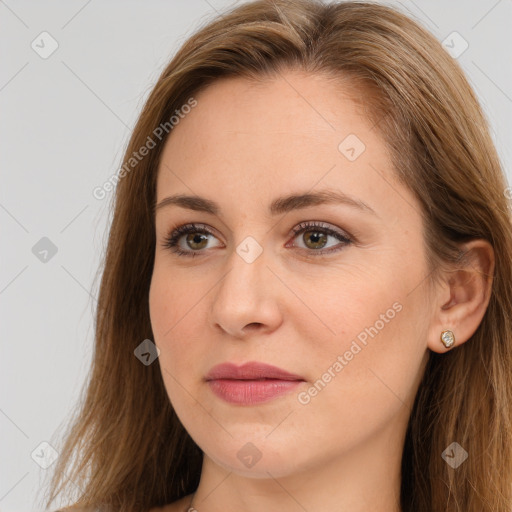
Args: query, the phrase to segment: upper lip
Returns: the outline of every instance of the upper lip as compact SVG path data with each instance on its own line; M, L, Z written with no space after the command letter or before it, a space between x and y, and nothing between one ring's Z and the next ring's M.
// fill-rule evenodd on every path
M217 365L210 369L206 376L206 380L226 379L241 380L271 379L288 380L304 380L301 376L293 374L275 366L260 362L249 362L239 366L233 363L228 362Z

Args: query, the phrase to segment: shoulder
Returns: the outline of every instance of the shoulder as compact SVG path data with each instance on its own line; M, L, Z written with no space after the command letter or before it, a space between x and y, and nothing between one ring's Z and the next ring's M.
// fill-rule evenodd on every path
M150 509L149 512L188 512L188 508L192 495L190 494L176 501L166 505L162 507L155 507ZM55 512L98 512L92 507L70 506L54 511Z
M61 508L53 512L95 512L95 511L94 507L86 507L74 505L75 506L64 507L66 508Z
M166 505L162 507L154 508L150 509L149 512L188 512L189 504L192 498L192 494L190 494L178 500Z

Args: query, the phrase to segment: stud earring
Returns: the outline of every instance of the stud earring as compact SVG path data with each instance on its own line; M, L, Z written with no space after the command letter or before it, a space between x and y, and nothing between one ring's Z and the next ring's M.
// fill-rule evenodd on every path
M451 348L454 344L455 340L454 333L450 330L444 330L441 334L440 338L442 342L446 348Z

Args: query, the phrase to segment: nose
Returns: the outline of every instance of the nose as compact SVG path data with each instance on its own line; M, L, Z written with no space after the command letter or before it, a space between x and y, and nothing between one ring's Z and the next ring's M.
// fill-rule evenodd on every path
M221 279L212 298L211 319L215 329L220 330L237 339L243 339L252 334L267 334L277 329L282 322L282 314L278 305L283 303L283 285L269 267L269 263L265 249L254 261L248 262L234 250L226 262L227 271Z

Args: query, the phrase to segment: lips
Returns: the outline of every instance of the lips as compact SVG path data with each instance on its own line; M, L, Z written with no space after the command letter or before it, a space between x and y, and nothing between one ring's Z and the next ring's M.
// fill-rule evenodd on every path
M206 376L206 380L225 379L247 380L270 379L276 379L289 381L298 380L304 380L301 376L293 374L274 366L258 362L250 362L240 366L230 363L226 363L220 364L212 368Z
M291 391L305 381L301 376L286 371L278 367L258 362L250 362L240 366L230 363L223 363L212 368L204 378L214 394L228 403L242 405L251 405L269 401Z

